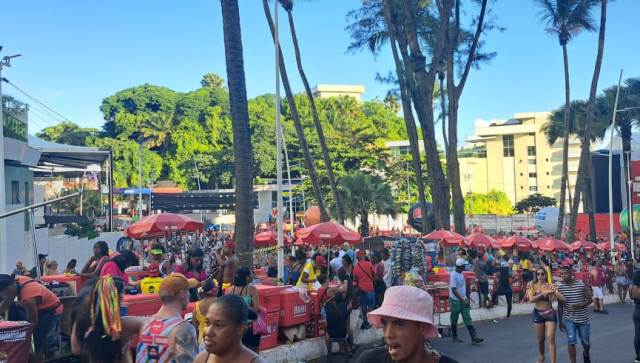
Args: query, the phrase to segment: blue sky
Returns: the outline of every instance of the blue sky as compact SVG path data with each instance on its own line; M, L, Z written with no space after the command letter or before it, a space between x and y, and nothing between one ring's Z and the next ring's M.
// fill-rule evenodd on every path
M63 1L28 0L4 2L0 43L4 48L3 54L23 53L23 57L15 60L12 68L5 70L4 76L63 115L84 126L100 127L103 122L99 107L103 98L125 88L145 83L160 85L187 92L198 87L201 76L210 71L226 77L220 8L217 0L167 1L138 0L84 1ZM493 5L498 24L507 29L501 33L491 33L486 38L486 49L499 53L492 62L472 72L461 102L459 136L463 138L473 133L474 119L510 118L514 112L543 111L558 107L563 101L562 54L555 38L546 34L537 19L537 9L531 0L498 0ZM359 6L359 0L316 0L300 2L294 11L304 64L311 83L365 84L365 99L383 98L389 86L375 82L376 72L387 73L393 65L388 51L375 58L367 52L348 54L349 34L345 31L347 11ZM640 76L640 28L637 23L640 6L639 0L617 0L609 5L607 39L600 88L616 83L619 70L624 67L626 77ZM240 0L248 97L274 92L274 53L260 0ZM597 34L581 34L569 46L573 98L587 98L595 58ZM282 11L281 35L294 89L300 91L302 87L296 72L285 15ZM56 119L33 107L30 132L54 124ZM5 84L3 92L19 96L11 87Z

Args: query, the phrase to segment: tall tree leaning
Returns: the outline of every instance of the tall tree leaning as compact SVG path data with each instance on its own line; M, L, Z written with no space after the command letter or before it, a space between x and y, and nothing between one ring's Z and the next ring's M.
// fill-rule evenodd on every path
M574 195L571 209L569 227L566 239L570 241L574 240L575 230L581 191L583 196L583 206L585 210L589 215L589 220L590 240L596 242L595 218L594 215L592 195L591 164L590 150L591 140L591 128L595 118L595 106L599 79L604 51L606 26L607 6L607 0L600 0L600 5L601 11L598 41L598 46L595 64L591 83L584 129L581 139L581 153Z
M464 200L460 183L460 174L457 151L457 128L459 101L465 86L471 68L475 61L480 37L484 28L484 22L488 0L481 0L480 9L472 42L464 64L464 68L457 85L455 73L455 52L460 43L461 26L460 21L460 0L455 0L454 13L454 22L451 32L447 34L445 63L447 83L446 89L448 101L448 138L446 155L447 163L447 175L451 190L453 215L456 232L465 234L465 223Z
M412 164L416 177L416 181L422 214L421 225L423 233L428 233L434 226L430 225L428 217L426 213L426 199L424 189L424 181L420 157L419 144L419 140L411 102L411 97L407 88L404 77L398 76L398 84L399 86L404 118L408 136L412 158ZM385 7L384 12L385 20L387 24L387 32L397 74L407 74L405 70L397 50L397 41L395 36L398 32L396 28L398 24L397 19L393 19L389 8Z
M452 0L443 0L437 3L440 14L440 22L436 30L437 34L431 62L427 68L426 58L420 47L415 17L418 9L418 4L413 1L384 0L384 8L394 16L404 19L401 30L395 34L405 69L404 74L398 74L399 78L404 77L421 127L427 162L436 228L449 228L449 190L440 160L436 142L433 109L433 93L437 68L443 52L447 21L452 9ZM388 23L388 28L393 29Z
M335 204L338 222L344 224L344 211L337 186L330 157L323 130L320 121L312 92L302 64L300 49L292 14L293 4L293 0L278 0L287 12L289 25L296 58L297 67L305 89L305 92L308 98L315 128L317 133L328 178Z
M595 30L590 14L591 9L595 0L534 0L542 8L539 14L541 21L545 23L547 27L546 31L558 37L559 43L562 49L563 55L563 60L565 95L565 108L563 118L563 127L562 172L560 189L559 214L556 235L561 238L564 223L568 173L569 124L571 98L570 93L569 64L567 46L568 42L583 30L587 30L591 31Z
M322 193L316 169L308 145L303 126L301 122L288 77L281 48L279 46L279 66L286 97L294 124L300 147L302 151L305 163L312 185L312 187L316 201L321 213L321 221L328 221L329 219L324 199ZM263 6L265 14L270 30L275 45L275 28L269 7L268 0L263 0Z
M253 267L253 239L254 225L253 210L254 206L253 189L252 151L245 78L239 10L237 0L221 0L225 52L227 76L232 123L233 135L234 160L235 164L234 169L236 182L235 191L235 240L241 265L249 268Z

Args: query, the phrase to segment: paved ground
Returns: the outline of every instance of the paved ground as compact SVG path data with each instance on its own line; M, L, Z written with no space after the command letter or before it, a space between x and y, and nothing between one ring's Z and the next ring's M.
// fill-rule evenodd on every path
M468 343L453 343L447 338L437 339L432 342L435 349L454 358L463 363L535 363L537 356L537 350L533 328L529 315L524 315L505 320L480 322L476 324L477 330L486 341L481 345L475 347ZM618 363L633 362L634 356L633 339L634 329L631 317L634 305L628 304L610 304L606 307L610 315L592 314L591 342L592 346L592 363ZM565 335L557 330L558 363L565 363L569 362ZM462 340L469 341L468 331L462 327L460 333ZM581 347L578 351L579 362L581 362ZM335 357L333 362L341 362L341 358ZM313 362L323 362L327 360L316 360ZM356 356L351 362L358 361ZM547 356L546 362L551 362Z

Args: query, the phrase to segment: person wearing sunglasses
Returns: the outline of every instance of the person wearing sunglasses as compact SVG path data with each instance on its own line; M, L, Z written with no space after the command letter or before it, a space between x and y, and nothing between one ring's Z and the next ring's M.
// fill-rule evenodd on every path
M557 323L557 316L552 304L553 300L565 301L564 297L558 291L555 285L549 283L547 271L542 267L538 267L535 272L535 278L529 285L527 291L528 298L530 302L534 303L534 308L532 318L537 339L539 353L538 362L544 362L545 356L545 339L548 346L551 359L551 363L556 363L557 359L556 356L555 331Z

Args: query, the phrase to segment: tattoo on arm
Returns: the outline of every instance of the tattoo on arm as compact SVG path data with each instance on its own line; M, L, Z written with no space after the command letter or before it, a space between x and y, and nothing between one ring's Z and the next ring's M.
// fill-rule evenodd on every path
M174 331L173 352L172 363L192 363L198 353L198 347L196 331L195 327L193 325L186 323L182 323L177 326Z

